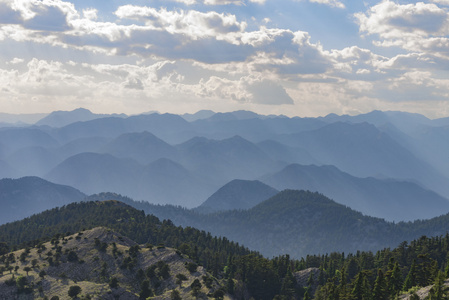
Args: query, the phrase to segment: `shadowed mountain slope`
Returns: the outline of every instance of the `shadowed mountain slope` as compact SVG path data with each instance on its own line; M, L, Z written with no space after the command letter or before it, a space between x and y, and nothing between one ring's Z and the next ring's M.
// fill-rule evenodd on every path
M0 224L22 219L36 213L55 207L82 200L86 195L71 187L52 183L37 177L24 177L19 179L4 179L0 180L0 202L2 205L0 212Z
M295 189L315 191L322 193L337 202L350 207L367 215L384 218L390 221L407 221L432 218L449 212L449 200L412 182L388 179L362 178L355 177L339 170L333 166L319 166L311 165L305 166L296 164L292 164L277 173L263 177L261 181L280 190L287 189Z
M264 201L278 193L279 191L259 181L239 180L233 180L222 187L212 195L198 207L194 209L196 212L205 213L238 209L248 209Z
M448 179L438 172L428 164L389 136L372 125L367 123L352 124L337 122L315 130L291 135L281 136L277 139L282 143L292 146L304 148L323 164L334 165L343 171L359 177L378 176L407 180L415 180L438 193L444 196L449 196L449 187L446 183Z
M279 164L271 160L267 154L266 154L254 144L239 136L234 137L222 140L215 140L199 137L194 138L177 146L181 156L181 160L182 164L199 176L204 176L211 179L220 186L227 182L236 178L247 179L252 179L268 172L274 168L277 169Z
M87 153L82 153L71 157L61 163L46 175L46 179L63 184L69 184L88 194L98 193L108 191L128 195L135 199L144 200L154 203L181 205L188 207L194 207L214 191L214 187L210 186L181 165L168 159L162 158L144 166L129 158L117 158L109 154Z
M213 235L224 236L260 252L265 256L270 257L288 253L293 257L298 258L311 254L323 254L335 251L342 251L346 253L354 253L358 250L368 250L373 251L387 247L393 247L406 240L416 239L423 235L434 236L445 234L449 229L449 214L427 220L409 222L391 223L379 218L366 216L343 205L337 203L318 193L305 191L285 190L265 201L248 210L219 212L210 214L201 214L179 207L154 205L143 202L136 202L131 199L119 195L109 194L94 195L88 198L93 200L110 199L117 199L144 211L155 215L162 219L171 219L176 225L190 226L211 232Z
M100 151L108 153L120 158L132 158L143 164L147 164L160 158L164 158L175 159L177 156L177 150L172 146L147 131L139 133L129 133L121 135L103 147Z

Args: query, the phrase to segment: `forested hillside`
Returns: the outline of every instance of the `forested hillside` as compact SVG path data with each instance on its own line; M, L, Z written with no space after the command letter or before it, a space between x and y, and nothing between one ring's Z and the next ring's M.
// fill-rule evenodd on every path
M115 194L105 193L91 196L86 199L101 200L114 199L119 200L162 219L171 219L175 225L190 226L210 232L214 235L225 236L229 239L243 244L251 249L259 251L267 257L288 254L292 257L299 258L309 254L328 253L336 251L353 252L360 250L367 250L374 251L386 247L394 247L405 240L409 241L418 238L423 235L432 236L444 235L449 229L449 214L427 220L419 220L412 222L388 222L382 219L366 216L349 208L337 203L318 193L304 191L286 190L248 210L219 212L210 214L201 214L193 210L168 205L164 206L133 201L132 199Z
M357 251L347 254L337 252L315 255L308 255L300 259L291 259L289 254L267 259L236 244L195 229L175 227L170 221L161 222L156 218L117 201L72 203L64 207L47 211L23 220L0 226L0 240L5 241L0 248L0 267L3 275L0 281L0 292L29 294L47 281L58 285L57 277L73 285L82 286L86 294L113 289L117 283L121 286L127 286L126 271L117 265L112 266L106 256L127 263L126 268L132 271L136 266L148 268L155 264L154 271L162 277L162 263L158 263L164 255L154 252L153 247L160 249L170 246L179 249L169 255L182 256L192 259L191 272L197 271L200 264L210 275L203 276L198 292L204 292L203 285L221 292L203 296L221 299L225 294L234 299L323 299L393 299L403 292L414 292L420 287L435 283L429 293L434 296L443 293L443 281L448 275L449 235L431 238L423 237L409 243L403 241L396 249L389 248L376 252ZM134 285L132 294L136 295L142 290L168 295L167 287L177 288L168 282L153 279L150 271L142 269L141 281L149 280L147 285ZM100 234L94 244L94 248L105 253L99 255L107 264L96 263L95 256L82 256L92 252L81 251L81 245L92 237L85 230L100 226L105 226L124 236L116 241L113 232L108 230L92 231ZM95 272L104 272L104 277L77 278L79 268L90 270L82 276L94 276ZM131 248L127 252L131 259L126 259L124 247L135 247L138 259L133 263ZM194 285L183 291L181 279L181 291L192 295ZM145 263L147 254L154 256L153 263ZM35 282L36 275L43 270L42 279ZM134 239L143 246L136 248L134 242L126 238ZM327 202L319 197L314 200L323 205ZM38 293L55 289L42 287ZM175 276L170 265L168 276ZM81 266L74 269L73 264L80 264L84 260ZM16 250L13 256L7 253L11 250ZM119 282L111 282L112 278L119 278ZM110 291L114 293L121 293L117 290ZM68 292L66 287L62 290Z

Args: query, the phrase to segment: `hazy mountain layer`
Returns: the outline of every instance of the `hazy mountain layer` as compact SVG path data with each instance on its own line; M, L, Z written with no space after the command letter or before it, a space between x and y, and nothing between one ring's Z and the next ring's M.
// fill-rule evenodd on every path
M273 196L279 192L279 191L259 181L237 180L233 180L222 187L198 207L194 209L196 212L205 213L238 209L249 209Z
M159 159L145 166L129 158L117 158L109 154L87 153L81 153L67 159L52 170L45 178L54 182L62 184L70 184L88 194L110 191L127 195L135 199L144 200L154 203L167 203L192 207L198 205L215 190L209 186L181 165L168 159Z
M0 180L0 201L2 208L0 211L0 224L22 219L36 213L59 206L82 200L86 195L71 187L52 183L37 177L24 177L19 179L4 179Z
M95 114L88 110L83 108L79 108L72 111L55 111L46 116L35 123L35 125L40 126L48 126L57 128L65 126L74 123L79 122L88 121L100 118L111 117L121 117L123 118L127 116L124 114L119 114L121 115L115 114L110 115L104 114Z
M0 176L14 178L30 175L40 176L81 189L87 193L111 191L158 203L167 203L192 207L198 206L219 188L233 179L256 180L278 172L291 163L323 165L333 165L352 176L391 179L388 186L380 187L365 180L360 192L360 182L341 191L331 193L318 185L313 189L324 193L331 198L344 197L351 198L346 202L338 198L340 203L362 203L369 200L366 206L351 206L368 214L398 220L430 217L445 204L432 206L435 201L429 201L424 209L411 210L423 204L412 201L424 197L435 198L435 194L419 192L419 188L412 184L408 184L410 191L398 193L391 185L396 186L394 182L405 181L414 183L449 198L449 159L447 155L449 135L447 128L449 122L445 119L431 120L420 115L397 112L375 112L357 116L342 116L330 115L323 118L288 118L284 116L264 116L246 111L223 113L204 112L184 118L174 114L149 114L127 117L109 117L96 115L82 109L69 112L55 112L52 117L70 115L66 122L77 121L60 128L45 126L21 128L0 128ZM412 203L409 210L400 213L401 208L393 204L406 202L405 198ZM82 159L86 152L100 155L97 162L91 154L89 159ZM341 181L339 175L331 172L330 181ZM289 185L281 187L310 188L307 186ZM84 116L97 118L89 121L81 121ZM388 214L385 207L392 207L394 212ZM168 159L172 162L163 160L153 165L158 159ZM364 198L354 200L355 194ZM108 159L101 155L112 154ZM385 199L396 199L387 203ZM407 188L405 183L402 190Z
M304 132L290 135L281 136L277 139L282 143L292 146L304 148L323 164L333 165L354 176L363 177L371 176L393 178L405 180L414 180L444 196L449 196L449 186L445 177L416 155L389 136L372 125L367 123L361 123L353 124L337 122L313 131Z
M262 178L263 182L280 190L287 189L293 189L317 191L341 204L348 206L367 215L382 218L391 221L410 221L418 219L426 219L449 213L449 200L414 183L389 179L363 178L355 177L339 170L333 166L316 166L312 165L306 166L294 164L288 166L279 172Z
M121 135L100 149L101 152L109 153L120 158L132 158L143 164L147 164L161 158L176 159L178 156L177 149L150 133L146 131L139 133L129 133Z

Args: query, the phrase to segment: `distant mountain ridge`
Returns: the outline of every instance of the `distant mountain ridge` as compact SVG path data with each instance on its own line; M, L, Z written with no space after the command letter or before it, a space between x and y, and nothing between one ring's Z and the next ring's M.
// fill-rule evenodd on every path
M108 191L124 194L139 200L143 200L155 203L167 203L192 207L196 206L213 192L213 188L203 184L202 179L197 176L178 163L165 158L161 158L146 165L139 164L136 160L129 158L118 158L110 154L90 153L80 153L67 159L53 169L44 177L48 180L62 184L70 184L88 194L98 193Z
M0 201L2 208L0 211L0 224L22 219L36 213L59 206L62 206L74 202L80 201L86 197L86 195L71 187L52 183L37 177L25 177L18 179L0 179Z
M239 180L233 180L222 187L199 206L193 210L197 212L204 213L210 213L220 211L235 210L233 209L242 210L249 209L273 196L279 192L279 191L259 181Z
M221 187L234 179L257 180L278 173L287 166L293 164L324 166L332 165L351 176L375 179L367 180L345 179L346 184L353 182L346 195L364 199L345 203L358 203L370 200L370 205L354 207L369 214L396 220L402 219L426 218L438 209L430 203L437 203L434 193L422 194L417 185L449 199L449 158L446 154L449 148L449 123L446 119L432 120L420 115L397 112L373 112L356 116L340 116L332 115L322 118L306 118L279 116L266 116L247 111L218 113L203 111L193 115L181 115L152 113L126 117L106 115L96 115L86 110L81 109L70 112L55 112L52 116L68 113L72 115L83 115L97 118L86 121L79 121L60 127L52 127L45 125L20 128L0 128L0 176L14 178L32 175L73 186L88 194L111 191L154 203L179 205L191 208L197 206ZM414 194L410 199L429 197L428 208L411 211L413 207L424 207L417 202L398 214L386 211L385 207L392 207L393 203L407 203L404 199ZM314 189L341 202L342 191L334 191L324 185ZM410 192L401 194L391 187L407 181ZM335 182L343 180L337 172L329 172ZM378 179L388 179L380 189ZM402 198L388 203L379 198L389 199ZM291 185L279 187L306 188L308 187ZM395 207L393 211L400 211L400 207ZM101 177L94 179L94 173ZM369 207L373 210L363 210Z
M133 158L143 164L147 164L161 158L176 159L178 155L177 149L157 137L153 134L147 131L137 133L126 133L118 137L100 149L99 151L111 154L119 158Z
M323 166L291 164L279 172L262 177L261 181L280 190L291 189L308 190L321 193L341 204L348 206L367 215L386 219L390 221L412 221L418 219L426 219L449 213L449 200L412 182L388 179L364 178L355 177L332 166Z
M40 126L48 126L57 128L65 126L71 124L71 123L88 121L100 118L109 117L119 117L123 118L127 116L124 114L94 114L89 109L80 108L70 111L55 111L44 117L35 123L35 125Z
M373 125L365 122L352 124L351 123L335 122L315 130L289 135L279 136L278 141L294 147L300 147L313 154L314 158L326 165L333 165L345 172L357 177L380 176L410 181L414 180L419 181L428 188L444 196L449 196L449 187L447 183L448 179L416 154Z

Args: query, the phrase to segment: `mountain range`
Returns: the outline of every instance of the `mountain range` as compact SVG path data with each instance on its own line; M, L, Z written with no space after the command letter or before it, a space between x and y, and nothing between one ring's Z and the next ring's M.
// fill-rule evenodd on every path
M53 112L31 126L21 123L0 125L0 186L0 293L8 298L54 296L67 297L75 285L81 288L85 297L95 294L104 297L145 298L152 295L158 299L201 298L272 299L306 298L309 292L318 299L330 291L342 299L361 299L356 287L362 283L364 291L377 297L379 283L385 275L391 299L415 286L429 286L427 294L435 295L443 269L448 265L449 197L448 118L431 120L421 115L398 112L374 112L356 116L330 116L315 118L290 118L283 116L265 116L245 111L218 113L207 111L182 115L152 113L134 116L95 114L82 108L71 112ZM417 276L411 284L409 275Z
M180 115L152 113L133 116L95 114L82 108L69 112L53 112L32 126L16 128L0 127L0 175L4 178L18 178L26 176L38 176L58 184L70 185L86 194L105 192L115 192L152 203L178 205L188 208L196 208L221 187L233 180L259 180L278 190L289 188L317 191L336 201L369 215L396 221L431 218L447 212L449 158L445 155L449 140L448 119L431 120L421 115L396 112L375 112L356 116L341 116L333 115L317 118L304 118L280 116L264 116L248 111L221 113L203 111L193 115Z

